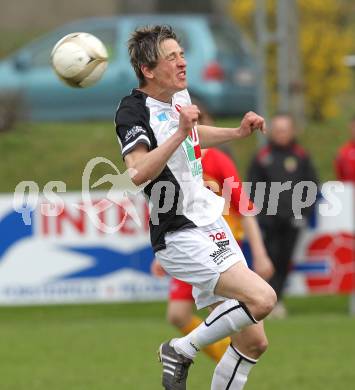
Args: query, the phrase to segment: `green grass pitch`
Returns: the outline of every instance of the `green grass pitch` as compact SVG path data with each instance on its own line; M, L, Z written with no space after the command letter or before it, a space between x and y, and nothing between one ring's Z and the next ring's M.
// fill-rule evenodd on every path
M118 304L0 308L0 390L155 390L160 389L160 366L157 361L156 350L160 342L176 335L176 331L165 322L165 303L138 303L134 304ZM287 303L290 313L290 317L283 321L271 320L266 321L266 327L270 342L270 349L251 373L246 389L269 390L347 390L353 388L355 381L355 319L347 316L347 297L315 297L311 298L288 298ZM214 366L213 362L201 354L189 373L188 390L208 390Z

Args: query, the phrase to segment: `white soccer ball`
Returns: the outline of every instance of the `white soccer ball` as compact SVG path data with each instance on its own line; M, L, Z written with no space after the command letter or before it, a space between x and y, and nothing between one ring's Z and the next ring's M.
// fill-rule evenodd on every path
M67 35L57 42L52 51L51 56L52 65L58 77L68 85L72 87L84 88L92 85L98 82L106 70L108 62L108 54L105 46L98 38L93 35L88 33L79 32L73 33Z

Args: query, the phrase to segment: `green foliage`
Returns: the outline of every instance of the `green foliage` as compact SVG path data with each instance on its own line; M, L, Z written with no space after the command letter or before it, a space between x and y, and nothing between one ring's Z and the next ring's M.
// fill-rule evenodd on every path
M333 117L339 114L339 95L351 87L351 70L344 65L344 57L349 54L355 49L353 20L347 14L355 9L351 2L343 0L298 0L300 27L300 43L304 73L304 85L306 109L309 116L318 120ZM246 31L253 35L254 24L253 15L255 8L255 0L231 0L232 14L237 22ZM272 96L272 101L275 105L276 91L276 54L275 45L271 45L269 49L268 68L268 82ZM275 30L276 0L267 0L268 24L271 31Z

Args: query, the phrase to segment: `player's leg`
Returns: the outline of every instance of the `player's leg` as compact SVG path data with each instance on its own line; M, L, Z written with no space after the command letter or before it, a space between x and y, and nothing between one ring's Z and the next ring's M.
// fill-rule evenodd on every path
M188 333L195 328L194 324L193 307L194 303L192 295L192 286L187 283L175 278L171 278L170 283L168 303L167 310L167 319L169 323L178 328L184 333Z
M241 330L248 326L256 323L264 318L272 309L276 302L276 296L273 290L265 281L252 271L242 262L237 262L219 276L215 290L216 295L229 298L216 307L207 318L203 324L186 336L177 340L174 344L175 349L179 352L192 359L196 356L197 351L205 346Z
M168 273L194 286L194 296L197 307L201 308L223 301L211 313L204 322L186 336L161 345L159 355L163 365L163 384L168 389L185 389L188 369L197 352L202 348L214 342L241 330L263 318L272 308L276 299L275 295L271 287L262 279L246 267L246 261L226 222L222 218L213 224L202 228L187 229L166 235L166 249L157 253L160 263ZM222 233L218 235L225 238L222 242L211 241L211 231ZM248 308L241 298L250 304L252 312Z
M278 298L278 302L271 314L273 318L285 318L287 315L287 311L282 302L283 292L292 261L292 255L298 236L299 230L287 221L282 223L280 221L274 229L274 234L269 238L274 248L273 260L274 264L275 272L269 282L276 292Z
M289 261L285 262L285 255L282 248L282 242L285 238L282 233L281 238L279 235L275 236L271 239L274 244L277 248L273 257L274 269L275 271L269 282L274 289L277 295L278 301L275 307L270 315L270 318L279 319L284 319L287 315L287 311L282 301L282 293L283 287L287 277L288 269L289 265Z
M248 378L249 373L254 366L261 355L266 351L268 343L264 330L263 322L259 322L259 323L246 328L237 334L231 335L232 343L229 347L217 366L214 372L211 389L214 390L226 389L235 390L242 390Z
M201 318L193 314L194 306L194 302L192 294L192 286L184 282L174 278L172 278L170 284L170 289L167 313L167 318L169 323L178 328L183 335L186 335L196 328L203 322ZM231 341L229 337L228 337L205 347L203 351L218 363L220 361Z
M189 300L169 300L167 308L167 319L170 324L177 328L184 334L188 333L199 325L200 321L199 320L195 321L195 317L193 314L193 303Z
M286 280L289 273L292 262L292 257L299 233L299 228L292 226L290 222L284 223L282 228L283 234L283 240L279 242L280 246L280 255L279 253L280 261L280 282L278 294L278 298L282 299L283 292L285 285Z
M245 305L252 316L258 321L263 319L270 313L276 302L276 294L269 284L254 272L248 268L244 262L238 262L221 274L218 280L214 291L216 295L237 300Z
M270 217L268 224L264 224L263 228L265 240L265 245L268 253L273 262L275 271L269 282L275 291L279 300L280 299L283 280L284 268L282 248L285 238L283 229L278 218L276 217Z
M188 247L195 268L199 271L191 279L191 283L195 283L194 289L196 305L200 308L214 304L220 301L225 301L218 305L201 325L189 334L175 341L174 346L177 351L192 360L200 349L257 322L269 314L276 302L276 296L269 284L246 266L246 262L239 246L236 242L226 222L222 219L205 228L196 229L193 239L195 252L192 251L192 244ZM189 245L188 232L179 234L181 241L174 239L173 245ZM218 236L224 236L223 242L211 241L211 231L219 232ZM197 288L201 284L203 289ZM208 278L207 283L204 278Z
M268 340L265 333L264 326L264 322L260 321L259 323L246 328L242 330L242 331L231 336L232 344L241 354L255 360L259 359L262 354L267 350L268 346Z

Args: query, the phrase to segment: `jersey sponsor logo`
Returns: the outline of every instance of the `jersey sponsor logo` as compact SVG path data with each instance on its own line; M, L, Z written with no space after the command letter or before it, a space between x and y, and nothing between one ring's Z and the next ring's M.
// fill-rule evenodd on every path
M168 121L168 118L166 113L164 112L161 113L157 115L157 119L161 122L166 121Z
M130 139L134 137L138 134L146 134L146 130L140 126L135 126L128 130L125 136L125 142L129 141Z
M212 233L208 236L214 241L218 240L216 241L224 240L226 239L226 235L224 231L220 231L222 232L217 232L216 234L212 234Z
M185 148L184 148L187 155L187 157L190 162L196 160L196 157L193 145L192 146L192 142L188 142L190 141L189 138L191 137L188 137L184 142L184 144Z
M194 177L197 176L202 177L203 172L202 165L200 161L201 160L195 160L190 164L191 172Z
M222 240L224 241L220 241L216 242L216 244L219 248L220 247L228 246L230 241L228 240Z
M218 247L221 248L229 245L229 240L228 240L225 232L223 231L221 231L214 234L212 233L210 233L209 237L211 238L213 242L215 242Z
M220 265L231 256L233 255L233 253L231 249L227 246L222 246L220 247L209 255L217 265Z
M191 142L193 146L195 158L198 159L201 157L201 151L197 129L196 127L193 127L188 137L188 140L191 141Z
M200 149L198 134L195 126L191 131L189 135L182 144L186 154L188 160L190 164L191 171L193 176L202 176L203 171L201 161L201 147Z
M185 146L185 150L186 150L189 161L192 161L201 158L201 147L200 149L198 134L196 126L194 126L191 130L189 135L184 142ZM179 113L181 110L181 105L179 104L175 104L175 108Z

